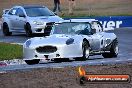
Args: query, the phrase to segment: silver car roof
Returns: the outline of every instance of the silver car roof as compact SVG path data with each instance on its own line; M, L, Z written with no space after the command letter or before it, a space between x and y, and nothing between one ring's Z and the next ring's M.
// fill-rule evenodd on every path
M46 7L42 5L17 5L12 7L19 8L17 7L29 8L37 8Z

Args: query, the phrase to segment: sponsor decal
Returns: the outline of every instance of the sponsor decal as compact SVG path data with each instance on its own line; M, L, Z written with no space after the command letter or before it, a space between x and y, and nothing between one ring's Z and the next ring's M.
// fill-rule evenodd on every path
M86 82L91 83L129 83L130 81L130 76L129 75L115 74L107 74L109 75L103 74L87 74L83 68L81 67L80 66L78 70L79 72L79 83L81 84L85 84Z
M113 30L115 28L128 27L132 27L132 16L98 16L94 17L81 17L76 19L83 19L81 20L86 19L84 20L89 19L93 19L97 20L101 22L104 29L107 30ZM68 19L73 19L71 18L63 18L67 20Z
M114 28L120 28L120 27L123 23L123 21L100 21L100 22L102 25L104 29L109 30L114 30Z

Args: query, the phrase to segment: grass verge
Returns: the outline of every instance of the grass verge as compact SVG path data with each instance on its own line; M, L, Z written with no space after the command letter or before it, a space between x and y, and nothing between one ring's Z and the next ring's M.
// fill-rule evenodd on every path
M132 16L132 13L117 13L119 14L115 13L106 14L104 13L105 14L93 13L90 14L86 13L80 13L82 14L75 12L77 13L75 13L72 15L70 15L65 12L64 12L63 16L62 14L58 14L60 17L65 18L75 18L86 17L90 17L103 16Z
M22 58L22 51L23 53L22 46L20 45L14 44L4 43L0 43L0 61L4 60L8 60L15 59Z

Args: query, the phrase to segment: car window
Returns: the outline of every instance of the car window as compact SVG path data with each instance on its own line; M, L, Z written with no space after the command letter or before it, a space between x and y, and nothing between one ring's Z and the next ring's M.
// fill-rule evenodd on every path
M24 13L22 9L18 8L16 12L16 14L17 16L22 15L24 15Z
M89 35L91 34L91 27L90 23L77 23L79 22L75 23L74 22L72 23L66 23L56 24L55 27L54 25L52 30L55 30L53 31L54 33L52 34L76 34Z
M75 26L71 29L74 29L77 34L89 35L91 30L90 24L80 24Z
M8 14L11 15L16 15L17 8L14 8L10 10Z
M28 7L30 8L25 8L25 9L27 16L31 17L42 16L54 16L54 15L48 8L44 7Z

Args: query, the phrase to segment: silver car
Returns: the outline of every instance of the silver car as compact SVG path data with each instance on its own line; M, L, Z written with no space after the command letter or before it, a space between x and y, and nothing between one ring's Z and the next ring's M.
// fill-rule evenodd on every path
M48 22L56 22L64 20L56 15L46 7L44 6L30 5L26 5L24 6L14 6L13 8L9 9L6 10L6 8L3 12L5 13L2 16L2 24L3 34L6 36L8 36L12 34L12 32L26 32L27 37L28 36L32 36L33 33L44 33L47 21Z
M24 43L23 48L23 55L24 59L27 64L38 64L41 59L47 61L51 61L58 58L61 59L66 58L80 60L84 60L88 59L90 55L101 55L105 58L108 58L117 57L118 53L118 43L116 35L113 33L105 32L102 27L102 26L99 21L93 20L87 20L87 22L83 22L72 20L69 22L56 23L51 27L52 29L50 36L44 37L37 37L29 39Z

